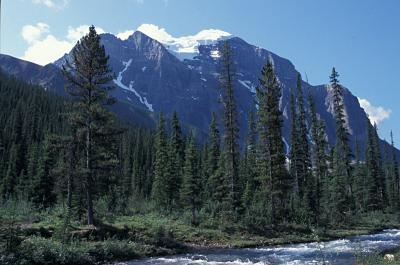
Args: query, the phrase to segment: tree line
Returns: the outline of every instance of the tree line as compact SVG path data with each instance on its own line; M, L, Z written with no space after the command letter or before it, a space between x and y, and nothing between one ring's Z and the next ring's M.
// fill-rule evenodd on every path
M354 217L376 211L399 212L399 169L392 136L391 147L381 151L377 129L366 119L368 135L364 161L357 139L354 147L350 146L343 96L343 90L334 67L330 76L330 89L332 90L336 137L334 146L328 145L324 122L317 113L313 98L303 92L301 75L297 76L297 85L290 93L291 146L286 155L282 134L283 116L280 108L281 88L272 62L267 62L261 71L254 109L249 110L246 140L239 139L239 128L234 85L235 77L234 54L227 41L222 45L220 65L221 113L212 113L208 139L200 144L193 133L184 134L176 111L169 119L160 113L156 130L152 131L125 124L117 120L106 108L116 101L110 94L113 76L108 64L108 59L95 28L91 27L89 33L80 40L72 53L72 58L62 69L68 84L66 89L73 99L66 100L5 75L0 75L0 192L3 202L13 198L30 201L39 209L46 209L58 204L66 205L68 215L85 221L90 225L96 224L96 210L93 202L103 198L107 203L107 211L120 214L130 214L127 209L132 201L153 204L152 210L164 214L185 213L194 226L206 221L218 227L238 222L253 232L263 232L269 228L288 223L304 224L310 226L328 226L349 225L356 221Z

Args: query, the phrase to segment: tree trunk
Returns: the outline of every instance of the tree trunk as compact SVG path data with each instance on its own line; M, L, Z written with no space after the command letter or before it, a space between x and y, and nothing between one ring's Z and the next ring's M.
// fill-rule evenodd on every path
M67 176L68 176L67 183L67 207L69 211L72 207L72 199L73 173L75 171L74 164L75 149L75 145L73 142L69 148L69 158L68 156L69 162L69 166Z
M91 191L92 185L92 165L91 160L92 162L91 153L91 146L92 142L91 135L91 127L90 122L89 120L87 127L86 152L86 158L87 174L86 187L87 207L87 217L88 225L92 225L94 224L93 217L93 210L92 193L92 189Z
M67 207L69 211L72 207L72 177L70 172L68 175L67 192Z
M87 202L87 211L88 225L93 225L94 223L93 218L94 220L93 213L93 208L92 195L91 188L88 186L86 190Z

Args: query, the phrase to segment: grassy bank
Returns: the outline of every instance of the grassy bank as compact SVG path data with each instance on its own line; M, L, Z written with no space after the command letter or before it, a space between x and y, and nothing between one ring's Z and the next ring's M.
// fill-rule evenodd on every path
M400 227L392 215L379 213L359 218L357 224L351 227L315 229L302 225L289 224L272 227L262 234L251 233L247 228L239 224L232 224L223 226L206 222L198 226L191 226L184 216L171 214L165 215L139 212L123 216L117 216L109 214L99 214L100 218L95 227L88 227L77 221L66 221L65 212L62 208L57 208L50 211L37 212L30 209L29 205L9 205L0 209L3 249L9 244L12 250L1 254L0 264L93 264L101 262L130 260L149 256L168 255L189 251L195 248L214 248L223 247L236 248L307 242L322 241L376 232L389 227ZM80 220L73 217L71 220Z
M363 257L359 257L357 260L356 265L400 265L400 248L396 248L373 255Z

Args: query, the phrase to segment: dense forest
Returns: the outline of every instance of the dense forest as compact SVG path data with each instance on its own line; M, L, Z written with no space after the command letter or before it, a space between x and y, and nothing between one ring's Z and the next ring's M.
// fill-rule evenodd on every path
M160 112L156 131L136 127L119 121L106 108L115 102L110 95L112 75L104 49L93 26L89 34L82 38L74 50L72 60L64 66L63 73L69 84L66 88L72 99L62 98L6 75L0 74L0 193L2 206L11 201L28 202L37 211L48 211L61 205L66 210L60 215L68 223L76 222L96 227L102 220L98 215L98 204L112 215L126 216L152 212L164 215L177 215L191 226L204 226L216 229L228 230L236 223L248 232L260 235L268 234L270 230L291 224L317 228L350 227L362 216L379 213L399 213L399 169L393 141L391 147L381 150L376 126L365 120L368 125L368 137L366 150L350 146L339 76L334 67L330 76L330 84L334 94L334 112L336 123L336 140L334 146L329 146L326 138L324 121L317 115L312 97L303 93L300 74L297 86L291 90L291 147L286 154L282 137L283 115L280 108L281 89L271 62L267 62L261 71L254 109L250 111L246 139L239 139L234 83L235 74L234 65L235 55L227 43L223 47L220 63L220 88L222 112L212 114L212 121L209 127L209 139L200 143L192 132L184 134L178 115L166 117ZM139 205L141 210L132 211L132 205Z

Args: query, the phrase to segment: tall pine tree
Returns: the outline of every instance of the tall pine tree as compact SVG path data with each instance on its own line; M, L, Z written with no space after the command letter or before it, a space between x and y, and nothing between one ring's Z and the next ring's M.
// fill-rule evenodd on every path
M196 214L200 207L200 200L201 198L200 194L201 190L201 182L200 178L198 174L197 156L197 152L193 137L194 136L190 136L187 144L185 153L184 172L183 182L181 195L182 201L184 206L190 210L192 215L192 224L198 224L197 218Z
M260 143L263 147L261 153L262 165L261 178L264 194L268 196L269 209L266 209L269 213L270 223L277 223L282 220L287 216L288 196L288 190L290 189L289 176L285 166L286 158L284 150L284 144L282 138L283 117L279 105L281 94L281 90L274 72L272 63L268 62L263 68L261 74L260 85L257 89L257 98L259 107L258 111Z
M343 222L345 217L345 213L351 209L351 200L352 192L351 185L352 181L351 176L351 154L349 144L349 134L347 130L345 116L345 108L343 98L343 89L338 80L339 75L333 67L330 79L330 85L333 91L333 102L335 121L335 127L336 137L333 155L333 169L330 187L331 187L331 220L337 223Z
M168 148L166 131L165 126L165 121L163 113L161 112L159 117L159 121L156 135L155 144L155 150L154 173L154 180L152 190L152 198L156 201L157 205L165 210L170 210L171 203L169 194L168 193L169 189L168 185L169 183L170 177L168 165Z
M229 186L228 198L229 202L229 207L228 211L232 217L236 217L240 204L240 197L238 191L239 165L239 127L237 117L236 99L234 93L234 80L236 74L234 68L234 56L233 51L229 43L226 41L223 45L221 53L221 64L220 82L222 93L222 100L224 112L224 142L225 170L225 176L228 180Z
M113 79L112 71L108 65L109 58L106 54L104 47L100 42L100 37L97 33L94 26L90 26L88 34L81 38L72 51L72 61L67 61L63 68L63 73L69 84L66 88L67 92L78 100L74 104L74 110L70 118L72 124L78 128L84 139L82 144L85 146L85 168L86 174L84 182L86 195L87 213L87 219L88 225L94 225L94 218L93 199L97 174L98 176L100 166L103 169L112 165L106 162L111 161L109 154L103 153L113 148L102 148L102 144L106 144L114 136L120 132L115 131L111 115L104 107L115 102L114 98L108 94L114 88L109 84Z

